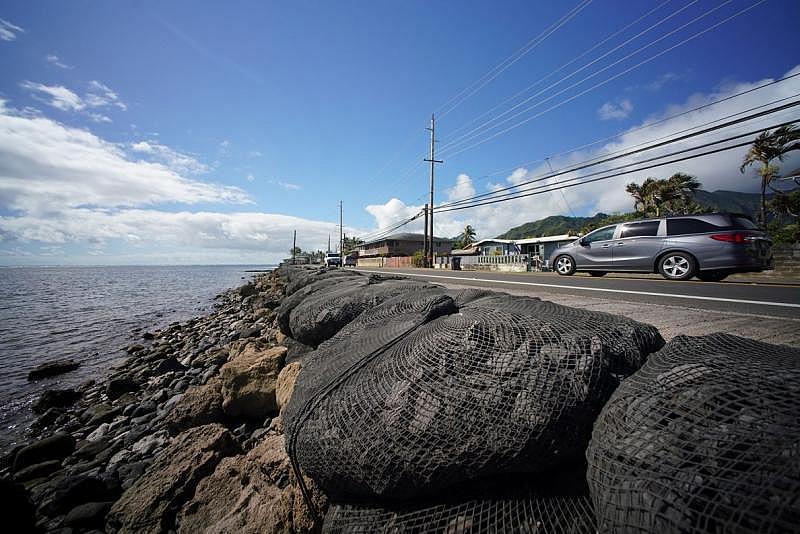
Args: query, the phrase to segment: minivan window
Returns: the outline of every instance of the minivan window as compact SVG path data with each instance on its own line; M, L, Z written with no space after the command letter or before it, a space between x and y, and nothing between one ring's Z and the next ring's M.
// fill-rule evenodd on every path
M643 236L657 236L660 221L645 221L647 222L627 223L622 227L620 238L636 237Z
M583 242L590 243L597 241L608 240L612 239L617 225L614 225L609 227L603 228L589 234L583 238Z
M682 218L678 219L667 219L667 236L701 233L719 231L722 227L699 219L687 218Z

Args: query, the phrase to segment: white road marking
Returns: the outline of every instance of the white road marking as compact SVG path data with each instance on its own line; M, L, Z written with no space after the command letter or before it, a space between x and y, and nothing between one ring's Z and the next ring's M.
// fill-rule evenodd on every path
M471 277L465 277L423 274L400 272L365 270L359 269L360 272L383 274L389 274L405 276L414 276L426 278L484 282L485 283L518 285L551 288L627 294L675 298L746 304L783 307L794 308L800 308L800 304L738 299L689 295L682 295L665 293L601 288L538 283L531 282L496 280Z

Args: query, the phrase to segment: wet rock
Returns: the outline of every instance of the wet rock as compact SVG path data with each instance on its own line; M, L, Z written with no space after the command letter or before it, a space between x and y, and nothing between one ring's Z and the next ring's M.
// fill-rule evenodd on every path
M283 364L287 349L283 347L267 348L262 342L250 342L235 357L221 368L220 375L222 383L223 411L234 418L239 416L260 420L269 414L277 411L275 390L278 374Z
M253 326L254 327L245 328L239 331L239 339L244 339L252 337L256 337L260 335L261 331L261 327Z
M287 404L293 392L295 383L296 380L301 368L301 364L298 362L292 362L285 366L279 373L276 386L276 401L278 409L280 409Z
M147 435L131 446L131 451L143 455L150 455L155 450L163 446L169 438L169 435L165 429L154 434Z
M156 337L155 336L153 333L149 332L145 332L142 334L142 338L145 340L152 340Z
M153 401L145 401L135 407L131 414L131 417L138 417L143 415L148 414L156 410L156 403Z
M157 376L165 374L170 372L174 372L185 371L186 369L174 356L165 358L158 363L152 371L152 374Z
M28 466L14 473L14 480L21 482L32 480L38 478L44 477L53 473L61 468L62 460L52 460Z
M145 347L139 344L135 344L129 346L125 349L127 353L131 354L136 353L142 351Z
M104 525L106 516L111 507L114 502L90 502L78 506L69 511L63 522L64 526L80 528L96 528L101 529Z
M64 359L62 360L57 360L44 363L29 371L28 376L29 381L37 380L48 377L54 376L75 370L80 366L80 362L70 359Z
M103 403L91 406L84 411L81 416L81 420L86 422L89 427L111 422L115 417L121 413L121 410L108 404Z
M64 414L63 410L56 408L51 408L46 411L32 423L32 427L36 429L42 429L48 427L53 424Z
M145 472L122 496L113 506L107 518L107 530L123 533L139 532L144 533L164 532L174 527L174 518L180 508L194 493L198 482L212 472L223 458L238 453L238 448L232 435L222 425L207 425L191 429L179 435L155 460Z
M125 393L139 391L139 385L132 379L128 377L121 377L110 380L106 389L106 393L111 400L117 399Z
M239 288L239 294L243 297L249 297L258 294L258 290L254 284L250 283L244 285Z
M36 522L35 513L35 508L31 502L28 493L23 486L17 484L6 478L0 478L0 502L4 511L2 515L2 527L4 531L11 533L20 533L35 532L35 526Z
M13 468L15 472L32 465L50 460L61 460L69 455L74 451L76 442L74 438L70 435L65 433L56 433L54 435L31 444L20 449L15 456Z
M76 457L86 459L93 459L108 448L110 444L108 440L102 437L92 441L88 436L87 439L79 443L74 454Z
M119 495L119 488L115 485L110 485L100 478L89 476L79 476L65 479L57 485L50 500L42 507L42 511L51 517L63 514L77 506L89 502L113 500Z
M196 386L188 389L165 418L165 423L170 433L174 435L193 427L222 422L224 417L222 409L222 387L220 379L215 379L202 386Z
M47 389L32 406L33 413L41 414L52 408L62 408L70 406L76 402L81 397L81 393L71 388L65 389Z

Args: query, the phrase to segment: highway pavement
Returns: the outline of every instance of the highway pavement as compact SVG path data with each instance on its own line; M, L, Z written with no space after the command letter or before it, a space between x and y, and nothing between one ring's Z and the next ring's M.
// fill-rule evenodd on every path
M687 306L694 308L762 315L800 318L800 283L787 283L763 281L753 282L728 281L716 282L689 281L679 282L656 278L630 277L618 276L597 278L582 274L566 277L551 273L514 273L384 268L380 269L358 269L364 272L392 273L444 283L455 283L497 290L513 289L522 290L535 296L538 292L587 296L625 301Z

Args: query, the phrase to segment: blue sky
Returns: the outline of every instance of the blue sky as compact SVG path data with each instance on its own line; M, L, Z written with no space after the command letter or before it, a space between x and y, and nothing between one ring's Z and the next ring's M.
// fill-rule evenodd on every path
M427 186L427 169L419 163L428 146L426 126L432 111L440 112L437 131L446 164L437 167L437 203L517 183L546 169L544 157L556 168L800 92L798 77L649 131L627 135L568 155L562 152L795 72L800 50L796 37L800 4L787 0L667 0L632 2L575 0L567 2L91 2L0 2L0 264L227 263L273 262L285 256L295 227L303 249L325 248L328 234L338 235L338 199L344 202L346 232L362 235L419 211ZM485 238L520 223L554 214L589 214L630 209L623 184L645 178L646 173L511 203L442 215L436 234L454 235L468 222ZM755 190L758 181L737 171L742 152L738 151L649 172L657 176L683 171L695 173L707 189ZM483 86L471 85L557 23L564 23ZM476 130L474 140L447 147L472 125L520 114L494 130ZM744 131L797 115L797 111L743 125ZM466 89L470 95L449 112L447 103ZM528 121L490 139L485 138L523 120ZM538 82L518 98L502 102ZM526 97L529 102L506 112Z

